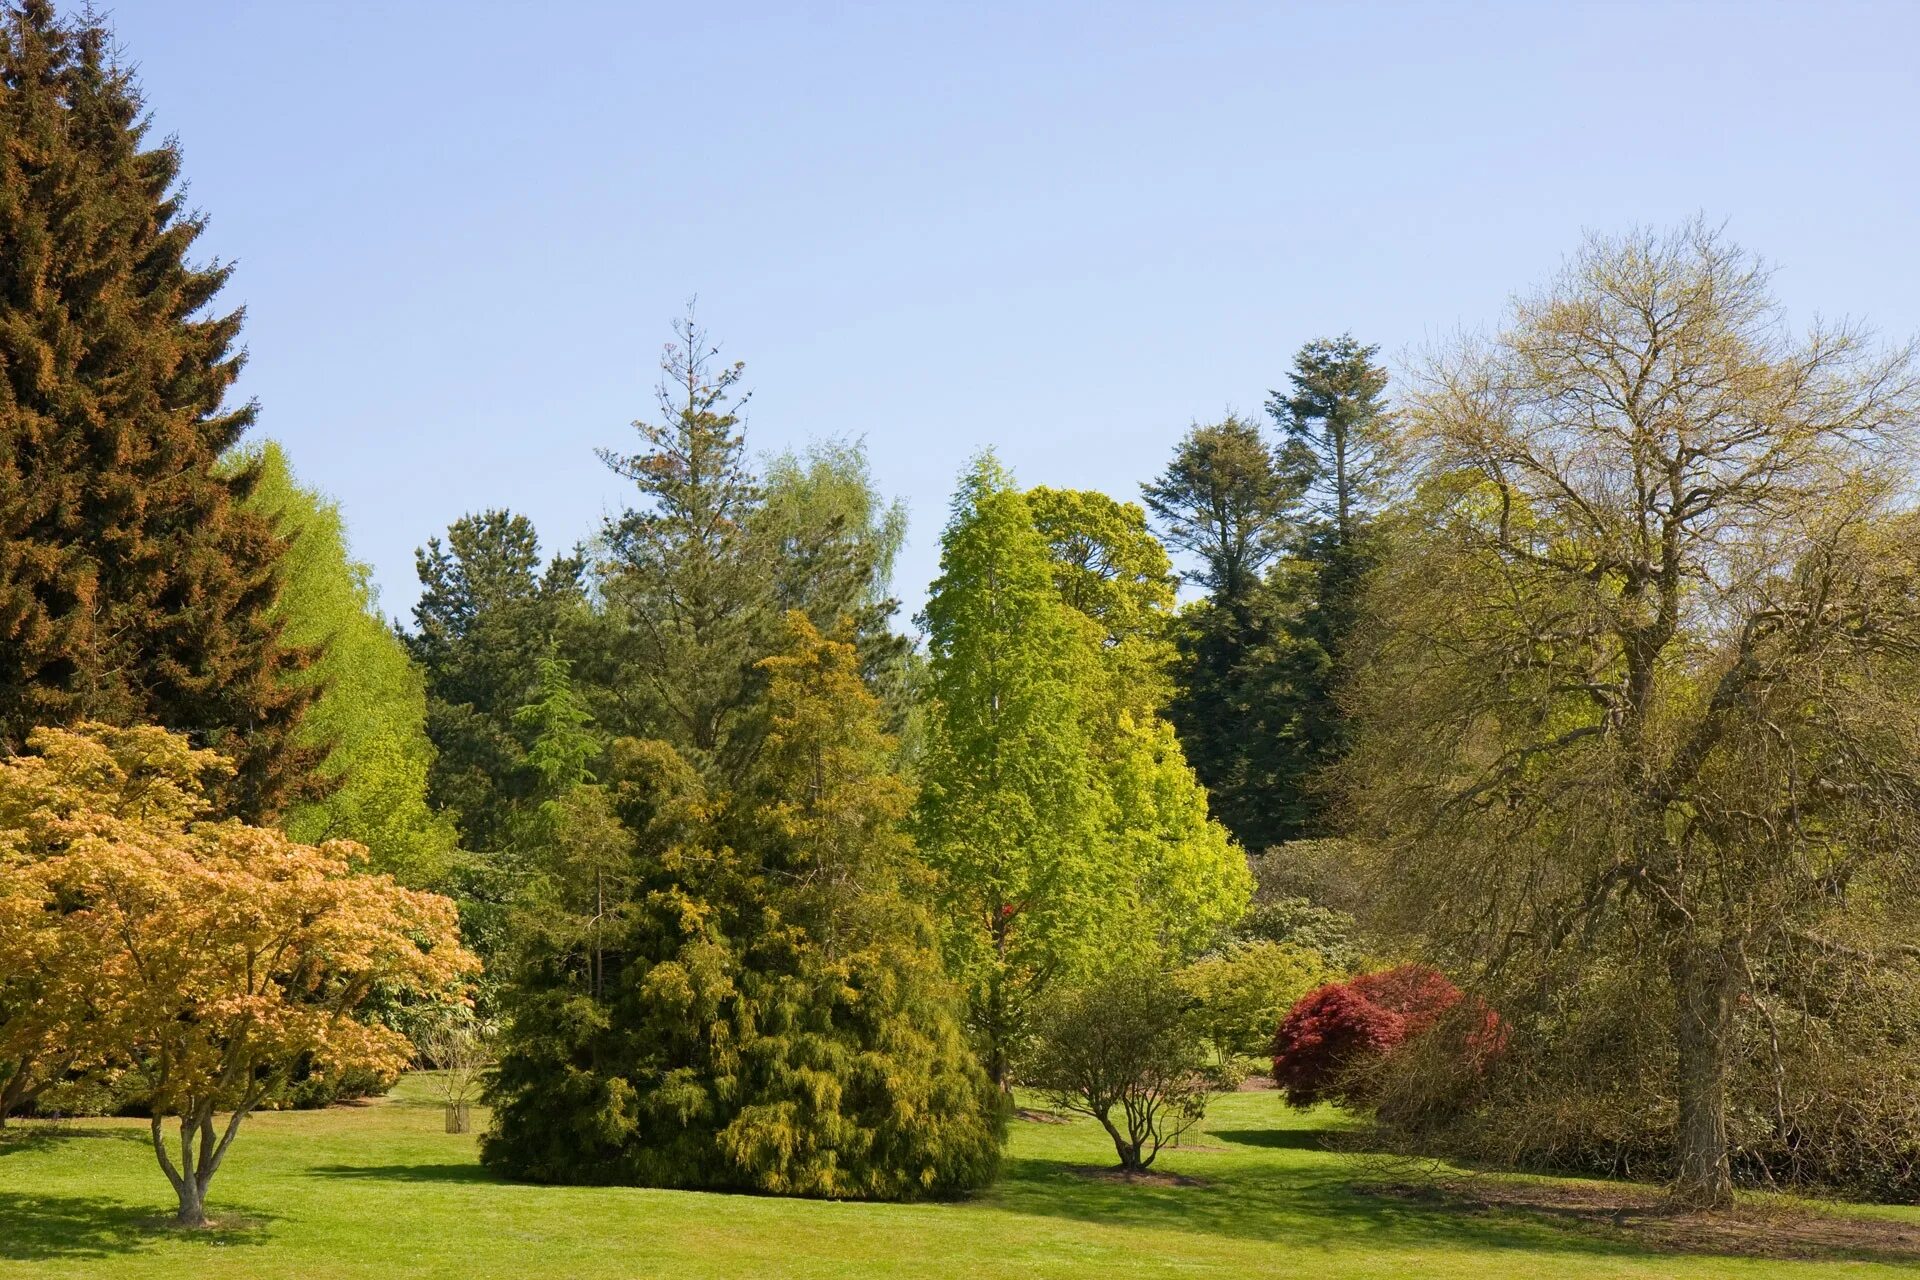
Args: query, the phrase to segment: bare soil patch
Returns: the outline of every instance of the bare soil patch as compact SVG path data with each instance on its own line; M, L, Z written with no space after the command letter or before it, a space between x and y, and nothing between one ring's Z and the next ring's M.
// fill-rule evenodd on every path
M1072 1124L1072 1118L1052 1111L1024 1108L1020 1108L1015 1113L1015 1118L1025 1122L1044 1124Z
M1367 1193L1438 1205L1465 1212L1518 1211L1569 1222L1585 1230L1670 1252L1781 1259L1839 1259L1888 1262L1920 1262L1920 1224L1827 1210L1813 1205L1742 1205L1726 1211L1702 1211L1673 1204L1659 1189L1625 1184L1516 1182L1491 1178L1465 1178L1422 1184L1378 1184L1361 1188Z

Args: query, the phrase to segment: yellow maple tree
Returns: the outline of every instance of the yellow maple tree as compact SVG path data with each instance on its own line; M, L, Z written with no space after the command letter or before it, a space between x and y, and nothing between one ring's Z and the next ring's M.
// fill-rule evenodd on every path
M161 729L83 725L74 730L39 730L28 740L36 754L0 762L0 1049L15 1077L45 1079L48 1067L114 1070L150 1110L152 1147L179 1200L177 1223L203 1224L207 1189L247 1115L285 1089L293 1070L398 1072L412 1055L404 1035L361 1015L369 1000L459 1003L478 964L460 944L453 903L356 869L365 851L349 842L301 845L277 830L195 819L204 809L203 782L228 768L223 759ZM168 1119L178 1121L177 1151L164 1130Z

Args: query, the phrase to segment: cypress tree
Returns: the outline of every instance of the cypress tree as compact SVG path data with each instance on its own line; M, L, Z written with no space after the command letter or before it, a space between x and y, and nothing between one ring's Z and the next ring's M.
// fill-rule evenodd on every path
M994 1094L962 1037L903 827L908 790L892 773L879 702L864 687L854 645L821 637L800 611L787 614L785 651L762 663L764 743L743 786L724 793L666 742L625 742L614 750L617 804L638 845L623 867L633 873L616 908L594 911L590 934L577 907L532 931L492 1098L496 1118L482 1157L504 1173L536 1180L717 1188L836 1198L909 1199L953 1193L985 1182L996 1168L1000 1138Z
M188 262L206 219L182 205L179 152L171 142L148 146L142 101L128 71L110 59L106 29L96 21L62 22L46 0L30 0L0 19L0 371L0 739L17 751L33 726L86 720L161 724L221 750L237 764L223 807L250 820L274 816L307 785L315 751L294 734L314 688L290 677L306 656L282 643L273 609L281 544L266 520L243 505L258 476L253 466L222 470L216 463L255 419L255 406L225 404L244 357L236 347L243 313L211 311L231 267Z

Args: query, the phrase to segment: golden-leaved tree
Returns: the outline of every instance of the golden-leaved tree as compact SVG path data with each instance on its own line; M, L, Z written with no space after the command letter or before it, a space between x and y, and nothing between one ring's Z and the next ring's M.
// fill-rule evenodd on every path
M313 847L238 821L206 822L207 786L232 766L164 729L87 725L71 730L38 729L28 740L34 753L0 762L0 1060L16 1101L77 1068L113 1069L150 1110L153 1151L178 1196L178 1224L203 1225L206 1193L246 1116L285 1089L294 1070L399 1072L412 1054L403 1035L360 1015L376 989L383 999L457 1003L475 964L460 945L452 902L354 869L365 850L341 841ZM177 1120L177 1147L164 1129Z

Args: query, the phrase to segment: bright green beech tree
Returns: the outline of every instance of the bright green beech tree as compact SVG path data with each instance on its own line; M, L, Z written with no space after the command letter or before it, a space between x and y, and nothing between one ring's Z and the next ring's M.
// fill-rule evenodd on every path
M423 677L401 642L380 615L369 566L352 559L339 508L319 492L299 485L280 446L267 442L254 460L260 476L247 505L268 518L290 545L284 560L284 585L275 609L289 643L317 651L317 658L294 678L311 683L319 691L298 730L299 742L325 751L318 771L332 783L324 798L295 804L283 823L290 838L307 843L346 837L367 845L378 867L413 883L433 883L443 874L456 840L451 824L427 805L427 780L434 753L425 731L426 697Z

